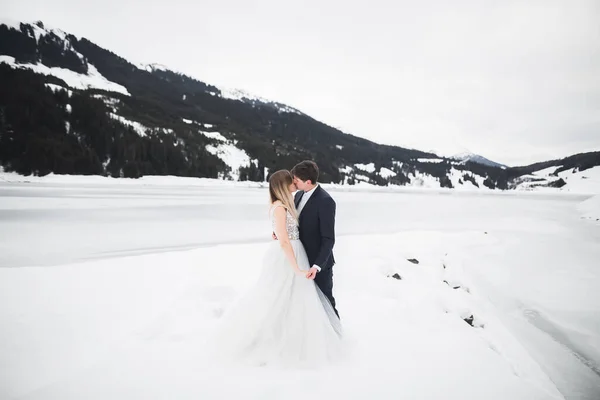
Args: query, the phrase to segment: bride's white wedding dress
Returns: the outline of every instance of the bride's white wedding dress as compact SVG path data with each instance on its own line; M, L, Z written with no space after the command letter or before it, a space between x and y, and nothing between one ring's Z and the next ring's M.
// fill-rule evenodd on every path
M252 365L303 366L314 366L326 364L336 360L342 355L341 328L340 322L329 302L312 280L307 279L302 275L295 273L278 241L273 241L265 254L263 261L263 269L257 282L226 311L214 337L213 352L219 359L226 361L236 361ZM310 267L306 253L299 239L298 221L287 211L286 223L287 233L300 269L308 271ZM272 209L270 214L273 225L275 224Z

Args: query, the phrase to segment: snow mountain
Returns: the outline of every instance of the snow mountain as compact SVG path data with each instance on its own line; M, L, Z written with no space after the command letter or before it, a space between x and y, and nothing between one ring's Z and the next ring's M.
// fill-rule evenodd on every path
M346 185L408 186L477 189L510 189L519 187L518 178L534 171L530 167L507 168L475 155L458 159L442 157L429 152L379 144L341 131L307 115L292 106L256 96L238 89L220 88L159 64L135 64L83 38L46 26L42 22L28 23L0 20L0 164L5 170L27 175L66 174L99 175L136 178L145 175L169 175L255 181L264 181L271 171L290 167L304 159L313 159L320 165L322 182ZM598 158L591 153L594 165L600 165ZM558 185L552 180L547 180L547 186Z
M453 156L452 158L459 161L463 162L467 162L467 161L484 165L488 166L497 167L504 169L508 168L506 165L495 162L488 159L480 155L468 152L464 152Z

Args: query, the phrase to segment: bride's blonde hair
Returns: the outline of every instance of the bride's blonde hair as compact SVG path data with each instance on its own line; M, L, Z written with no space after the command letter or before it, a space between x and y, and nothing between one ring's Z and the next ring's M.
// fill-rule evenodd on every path
M269 179L269 189L271 204L275 203L276 201L280 201L287 210L291 213L294 218L298 218L292 195L289 191L289 187L293 182L293 178L289 170L279 170L272 174Z

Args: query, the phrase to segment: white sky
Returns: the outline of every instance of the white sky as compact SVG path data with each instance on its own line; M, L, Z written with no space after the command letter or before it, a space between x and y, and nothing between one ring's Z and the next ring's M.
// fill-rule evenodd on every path
M330 125L377 142L434 151L448 155L468 150L512 166L600 149L600 2L587 0L423 1L393 1L313 0L292 2L239 0L200 1L178 0L164 1L0 0L0 16L26 21L43 20L46 24L86 38L134 62L157 62L211 84L238 88L291 105Z

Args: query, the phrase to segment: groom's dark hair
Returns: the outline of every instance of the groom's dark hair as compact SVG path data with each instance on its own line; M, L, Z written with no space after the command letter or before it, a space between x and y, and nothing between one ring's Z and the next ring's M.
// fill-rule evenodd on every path
M293 176L297 177L303 181L311 180L312 184L316 184L319 176L319 169L317 165L314 161L305 160L294 166L291 172Z

